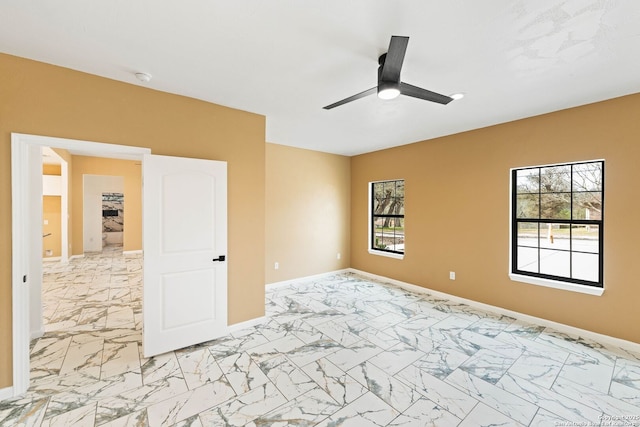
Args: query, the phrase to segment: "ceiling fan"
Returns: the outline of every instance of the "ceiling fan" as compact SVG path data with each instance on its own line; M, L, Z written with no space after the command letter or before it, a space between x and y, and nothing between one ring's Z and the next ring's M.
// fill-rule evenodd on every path
M324 107L323 108L328 110L359 99L377 92L378 97L382 99L393 99L401 94L442 104L447 104L453 100L453 98L402 82L400 79L400 74L409 38L402 36L392 36L387 53L380 56L378 60L379 64L378 71L378 85L374 87Z

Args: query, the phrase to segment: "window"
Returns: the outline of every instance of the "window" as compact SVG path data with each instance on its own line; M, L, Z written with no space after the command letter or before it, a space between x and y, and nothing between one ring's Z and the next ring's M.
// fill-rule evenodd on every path
M404 203L405 189L404 180L394 180L392 181L371 182L370 187L370 239L369 250L373 253L389 254L404 255L404 243L405 239L404 226Z
M511 272L514 274L600 288L603 288L603 241L604 161L587 162L512 169L512 189Z

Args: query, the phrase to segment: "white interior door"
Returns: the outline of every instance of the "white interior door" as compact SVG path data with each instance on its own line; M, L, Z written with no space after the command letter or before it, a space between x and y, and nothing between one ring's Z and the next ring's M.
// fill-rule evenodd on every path
M210 340L227 333L227 162L149 155L144 155L143 188L143 248L144 254L143 277L143 354L147 357Z

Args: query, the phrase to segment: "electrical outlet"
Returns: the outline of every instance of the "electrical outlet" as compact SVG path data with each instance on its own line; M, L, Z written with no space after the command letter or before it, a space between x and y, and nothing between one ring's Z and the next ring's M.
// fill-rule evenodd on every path
M338 261L339 260L341 259L341 253L338 252L336 257Z
M279 269L279 264L280 263L276 262L274 264L274 269L277 270Z
M451 272L450 270L449 275L450 280L455 280L456 278L456 273L452 271Z

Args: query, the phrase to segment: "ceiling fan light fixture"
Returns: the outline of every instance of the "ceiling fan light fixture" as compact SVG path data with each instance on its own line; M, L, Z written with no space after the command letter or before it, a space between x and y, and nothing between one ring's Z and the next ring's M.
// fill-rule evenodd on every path
M377 94L378 98L386 100L394 99L400 95L400 91L398 83L386 82L381 82L378 86L378 90Z
M450 98L452 98L454 100L459 100L463 98L464 98L465 94L463 93L455 93L451 95L450 94Z

